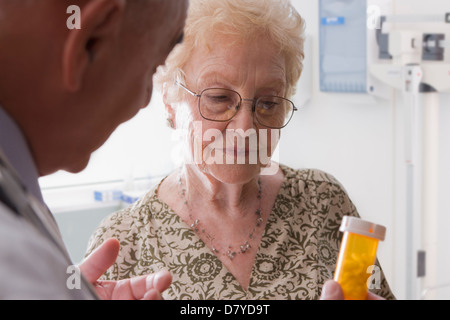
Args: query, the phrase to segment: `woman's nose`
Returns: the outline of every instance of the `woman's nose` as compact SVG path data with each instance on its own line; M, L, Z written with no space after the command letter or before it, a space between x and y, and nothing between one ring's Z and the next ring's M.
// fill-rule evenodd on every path
M254 100L248 99L243 99L237 114L236 115L232 120L228 127L229 128L230 128L230 124L234 129L241 129L245 131L248 129L255 128L255 124L254 121L255 121L253 112Z

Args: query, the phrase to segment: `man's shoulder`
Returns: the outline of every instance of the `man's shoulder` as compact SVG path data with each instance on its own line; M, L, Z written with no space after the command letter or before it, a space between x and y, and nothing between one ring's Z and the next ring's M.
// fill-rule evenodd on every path
M0 202L0 267L1 271L0 276L0 299L80 299L87 298L88 294L84 290L70 289L67 285L71 270L65 257L52 242L39 232L29 223Z

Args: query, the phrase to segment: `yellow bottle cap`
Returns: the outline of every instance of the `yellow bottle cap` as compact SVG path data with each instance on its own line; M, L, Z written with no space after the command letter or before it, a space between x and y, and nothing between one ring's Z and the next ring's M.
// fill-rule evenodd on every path
M386 232L386 228L384 226L376 224L363 220L359 218L348 216L344 216L340 228L340 232L349 232L358 234L378 239L379 240L384 241Z

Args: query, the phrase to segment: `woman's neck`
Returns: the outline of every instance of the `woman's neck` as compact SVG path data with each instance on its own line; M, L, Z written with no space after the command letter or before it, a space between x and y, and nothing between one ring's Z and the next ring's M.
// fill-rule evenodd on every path
M241 216L246 213L253 207L258 194L259 187L258 184L258 176L248 182L235 184L224 183L218 180L211 175L200 172L195 166L185 165L180 173L182 181L186 190L185 195L189 202L191 200L196 202L201 201L202 206L210 208L216 211L225 213L231 216L237 215Z

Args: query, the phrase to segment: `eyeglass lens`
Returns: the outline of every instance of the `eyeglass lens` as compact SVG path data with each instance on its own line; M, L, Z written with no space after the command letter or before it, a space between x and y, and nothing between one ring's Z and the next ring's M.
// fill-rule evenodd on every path
M213 88L204 90L201 94L199 101L199 107L201 115L207 120L224 122L232 119L237 113L242 102L242 98L237 92L227 89ZM284 98L273 96L264 96L257 99L255 106L255 115L258 122L262 125L272 128L281 128L287 125L291 118L294 111L294 106L292 102Z

